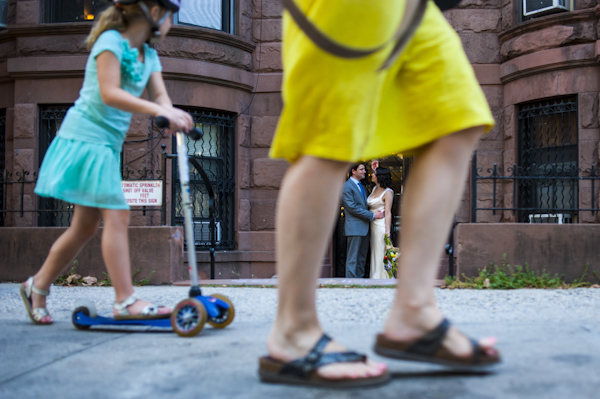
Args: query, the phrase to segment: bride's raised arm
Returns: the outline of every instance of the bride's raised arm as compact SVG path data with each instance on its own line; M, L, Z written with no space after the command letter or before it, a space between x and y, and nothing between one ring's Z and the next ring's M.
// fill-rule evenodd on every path
M384 192L383 198L385 215L385 234L391 237L391 233L392 211L392 206L393 202L394 194L393 190L389 189Z

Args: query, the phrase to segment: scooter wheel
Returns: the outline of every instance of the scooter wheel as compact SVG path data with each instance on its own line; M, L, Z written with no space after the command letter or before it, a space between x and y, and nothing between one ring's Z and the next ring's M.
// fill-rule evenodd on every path
M235 316L235 309L233 303L229 299L229 298L221 294L215 294L209 296L217 298L225 302L229 305L229 309L223 309L219 308L220 312L219 316L209 318L208 323L215 328L224 328L230 324L233 320Z
M81 313L89 317L95 317L91 314L95 313L85 306L80 306L74 310L72 314L72 322L74 326L78 329L82 330L86 330L90 328L90 326L88 325L83 325L78 323L79 315Z
M190 337L197 335L203 329L207 319L207 313L203 304L195 298L188 298L178 303L171 315L171 324L173 329L179 336Z

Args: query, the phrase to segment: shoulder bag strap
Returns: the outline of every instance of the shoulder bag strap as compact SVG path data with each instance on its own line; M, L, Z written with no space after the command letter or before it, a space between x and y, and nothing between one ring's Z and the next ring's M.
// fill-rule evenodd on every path
M342 58L353 59L366 57L379 51L385 47L391 42L395 42L394 48L390 56L386 60L380 69L381 70L385 69L390 66L401 53L421 22L427 5L427 0L407 0L404 16L398 28L392 37L380 45L372 48L360 49L347 46L332 39L318 29L303 13L297 5L294 0L280 0L285 8L298 26L312 42L323 50L331 54Z

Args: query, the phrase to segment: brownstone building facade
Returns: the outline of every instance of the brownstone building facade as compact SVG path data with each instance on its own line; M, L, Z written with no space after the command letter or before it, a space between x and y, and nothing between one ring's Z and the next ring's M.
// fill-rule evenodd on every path
M540 3L514 0L463 0L458 8L446 12L447 19L458 32L498 124L479 144L476 164L456 222L534 222L539 220L570 223L596 223L598 212L578 210L597 208L597 186L589 178L591 165L597 165L600 134L598 101L600 90L600 50L597 0L545 0ZM175 105L188 109L205 132L204 144L189 149L202 160L220 194L218 198L219 243L217 261L217 277L265 278L274 275L274 214L279 185L286 168L286 162L268 159L269 146L283 105L280 94L281 74L281 6L278 0L210 0L221 11L217 18L183 9L166 41L158 46L167 88ZM81 86L87 53L83 42L101 2L89 0L7 0L5 27L0 29L0 170L4 170L0 209L0 227L29 227L65 225L60 216L69 212L68 205L59 212L48 212L59 205L43 203L32 193L41 158L67 107L75 101ZM148 117L135 116L123 152L124 177L134 179L156 179L164 181L164 208L133 207L132 222L134 226L180 225L181 221L177 205L177 177L170 160L162 156L174 152L172 138L161 136ZM540 184L538 179L487 179L495 163L502 177L541 167L558 171L554 183ZM196 214L200 228L205 221L204 206L206 199L199 187ZM333 250L324 262L323 276L332 275ZM571 169L581 169L576 180L561 181L576 172Z

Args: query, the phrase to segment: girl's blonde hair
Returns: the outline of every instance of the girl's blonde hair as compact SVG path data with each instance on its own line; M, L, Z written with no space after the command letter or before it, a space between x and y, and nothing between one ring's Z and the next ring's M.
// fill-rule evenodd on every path
M143 12L137 3L129 5L122 4L118 6L114 5L110 6L101 13L100 17L93 27L86 40L88 51L92 48L99 36L104 32L108 30L115 30L122 32L125 30L130 22L138 19L144 16ZM159 4L151 0L142 0L149 7Z

